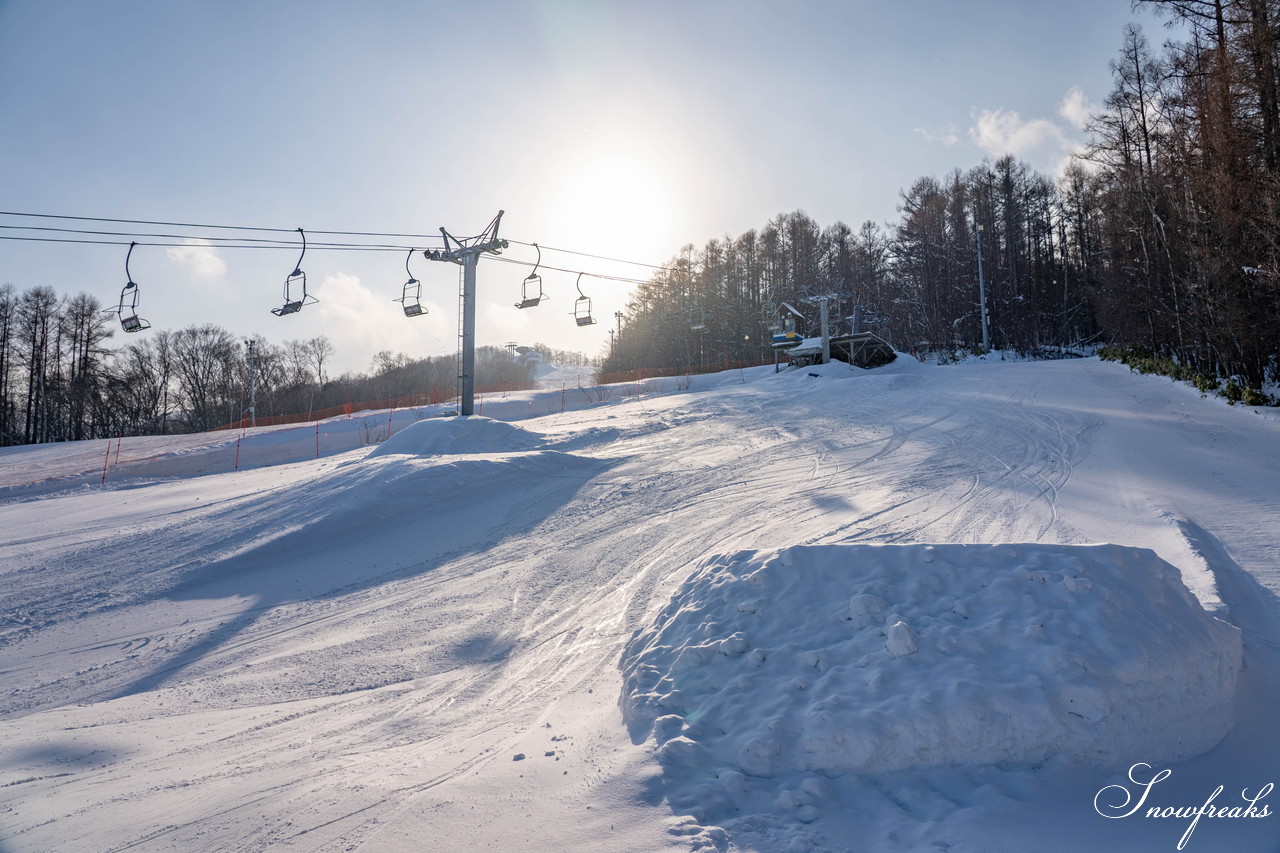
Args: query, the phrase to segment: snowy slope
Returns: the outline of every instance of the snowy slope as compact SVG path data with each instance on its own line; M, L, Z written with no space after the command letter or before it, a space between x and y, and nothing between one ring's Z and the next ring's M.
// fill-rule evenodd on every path
M1146 712L1142 760L1172 771L1147 797L1156 806L1199 806L1221 784L1217 805L1239 805L1280 776L1280 603L1274 508L1280 504L1280 424L1166 381L1093 360L928 367L905 359L872 372L834 365L774 375L770 367L697 378L688 394L659 381L605 391L565 387L489 397L471 421L419 420L432 412L363 414L316 457L316 434L249 431L239 441L292 447L288 463L266 455L235 468L236 436L152 440L138 460L101 481L105 443L10 450L0 456L0 850L665 850L979 850L1174 849L1191 819L1116 815L1120 788L1141 794L1097 696L1114 703L1174 696ZM994 580L1014 559L957 568L954 547L1011 543L1057 572L1073 546L1112 542L1121 549L1092 549L1069 612L1107 618L1018 643L1045 600L925 572L935 582L864 590L898 615L877 654L922 669L918 680L884 668L877 717L850 718L850 732L880 732L895 697L922 721L926 693L953 697L941 710L965 710L955 673L932 656L943 636L944 598L1005 618L990 679L1036 670L1050 700L1021 706L1009 733L1032 747L1013 758L965 737L922 761L742 767L716 803L693 802L665 744L680 736L707 750L760 738L775 717L752 696L724 715L736 731L689 734L690 708L677 727L635 725L622 670L625 648L693 646L680 630L751 613L686 591L709 565L737 565L729 557L901 545L916 558L931 544L945 565ZM828 560L805 598L781 596L773 625L823 649L839 647L802 609L837 602L856 621L852 591L835 592ZM1280 850L1280 817L1226 817L1197 824L1185 849ZM1088 699L1089 713L1062 716L1047 757L1035 755L1034 718L1064 711L1063 695ZM1083 641L1069 650L1103 684L1092 692L1052 662L1071 636ZM929 730L894 735L896 754L910 754ZM1146 634L1176 611L1169 647ZM1242 638L1244 667L1233 675L1229 638ZM721 774L729 763L698 759L680 766ZM1108 589L1128 604L1108 609L1090 590ZM1223 666L1186 663L1219 653ZM1159 589L1174 612L1147 601ZM1176 573L1200 603L1178 591Z

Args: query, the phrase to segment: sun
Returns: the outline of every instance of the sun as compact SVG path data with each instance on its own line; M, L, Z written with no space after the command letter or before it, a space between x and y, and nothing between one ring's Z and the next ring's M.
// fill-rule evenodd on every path
M595 151L574 168L572 176L563 188L562 207L564 217L581 217L584 235L602 236L607 233L641 233L653 230L660 223L671 218L677 194L669 184L671 179L660 166L640 153L615 150Z
M602 122L583 130L573 144L562 147L550 190L556 202L551 206L556 228L575 249L650 263L664 263L685 243L698 239L689 233L690 183L685 174L685 159L671 138L635 121ZM643 277L643 270L633 269L631 274Z

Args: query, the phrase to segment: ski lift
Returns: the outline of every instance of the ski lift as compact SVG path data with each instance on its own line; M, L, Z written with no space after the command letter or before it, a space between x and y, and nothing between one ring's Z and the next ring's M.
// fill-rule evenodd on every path
M403 287L402 297L392 301L401 302L405 317L414 317L426 314L427 310L421 303L421 282L414 278L409 268L409 262L415 249L410 249L405 263L408 279Z
M575 284L579 293L579 297L575 301L573 314L577 325L581 327L591 325L596 323L595 319L591 316L591 299L581 292L580 281L584 273L579 273L577 281Z
M688 319L690 331L702 331L706 329L706 322L705 313L700 306L696 305L690 310Z
M301 268L301 263L306 251L306 242L304 229L298 228L298 232L302 238L302 251L294 271L286 278L283 288L284 303L280 308L272 309L272 313L279 317L298 312L304 305L314 303L319 301L313 296L308 295L306 287L306 277Z
M523 281L521 287L521 301L514 306L519 309L523 309L537 306L546 297L543 291L541 278L536 274L540 263L540 249L537 244L532 244L539 254L533 271Z
M129 262L133 249L137 244L135 240L130 245L126 258L126 275L127 283L122 289L119 302L117 307L103 310L104 315L115 313L118 317L125 332L132 333L151 328L151 324L137 315L137 307L139 300L139 293L138 286L132 279L129 269Z

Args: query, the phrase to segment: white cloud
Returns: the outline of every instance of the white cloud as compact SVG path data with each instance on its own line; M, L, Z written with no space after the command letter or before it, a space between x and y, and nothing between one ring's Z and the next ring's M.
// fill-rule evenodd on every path
M981 149L994 156L1012 155L1016 157L1024 157L1046 144L1066 148L1069 144L1062 129L1048 119L1034 119L1024 120L1017 111L997 110L982 110L974 117L975 125L968 130L971 141Z
M204 278L215 278L226 274L227 267L215 248L204 241L192 240L183 245L167 248L167 255L173 261L188 268L194 275Z
M1084 130L1091 116L1100 112L1100 108L1088 99L1083 90L1074 85L1066 94L1059 106L1059 115L1068 121L1074 127L1079 130Z
M1011 155L1025 161L1046 174L1061 175L1074 156L1082 153L1086 145L1081 133L1088 123L1090 116L1099 112L1099 107L1090 101L1080 87L1072 86L1059 103L1056 118L1023 118L1016 110L988 109L975 112L968 134L970 141L986 153L995 157Z
M343 273L334 273L325 277L317 288L310 290L320 302L316 307L324 320L325 333L333 342L339 353L365 353L369 359L379 351L403 352L413 357L425 357L432 343L457 334L453 316L446 320L440 306L424 301L427 314L407 319L392 295L376 293L363 285L358 277ZM369 369L367 363L354 368L365 371Z
M957 128L953 125L947 125L947 127L938 131L932 131L922 128L915 128L914 131L922 136L929 142L940 143L945 146L949 147L953 146L959 142L960 138Z
M495 335L505 340L522 340L526 338L532 325L528 312L512 310L512 304L491 302L483 302L480 323L489 337Z

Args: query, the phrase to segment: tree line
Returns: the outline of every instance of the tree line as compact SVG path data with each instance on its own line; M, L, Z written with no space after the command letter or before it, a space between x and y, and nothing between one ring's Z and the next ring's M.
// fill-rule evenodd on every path
M1269 0L1143 0L1188 27L1189 40L1154 50L1136 26L1128 27L1112 69L1114 88L1088 126L1089 147L1054 181L1009 155L944 177L921 177L901 192L899 222L884 227L868 221L855 230L840 222L823 228L802 211L777 215L760 229L684 247L660 272L635 290L603 369L668 368L768 356L770 331L790 304L804 314L803 332L817 334L815 296L835 296L837 320L863 305L881 324L872 328L901 350L947 353L979 350L983 341L980 285L985 292L990 347L1032 351L1104 342L1157 356L1203 377L1229 379L1253 388L1280 378L1280 22L1280 3Z
M205 431L236 422L248 414L251 386L257 417L302 414L348 404L426 395L448 400L456 390L458 369L455 356L418 359L384 350L373 357L369 373L347 372L334 378L328 371L336 348L323 336L276 345L258 336L252 339L252 358L247 343L219 325L207 324L151 332L113 350L108 344L115 333L98 300L91 295L59 296L52 287L39 286L20 292L8 283L0 287L0 446L132 435ZM533 385L533 365L501 347L478 347L476 357L476 385L527 388Z

